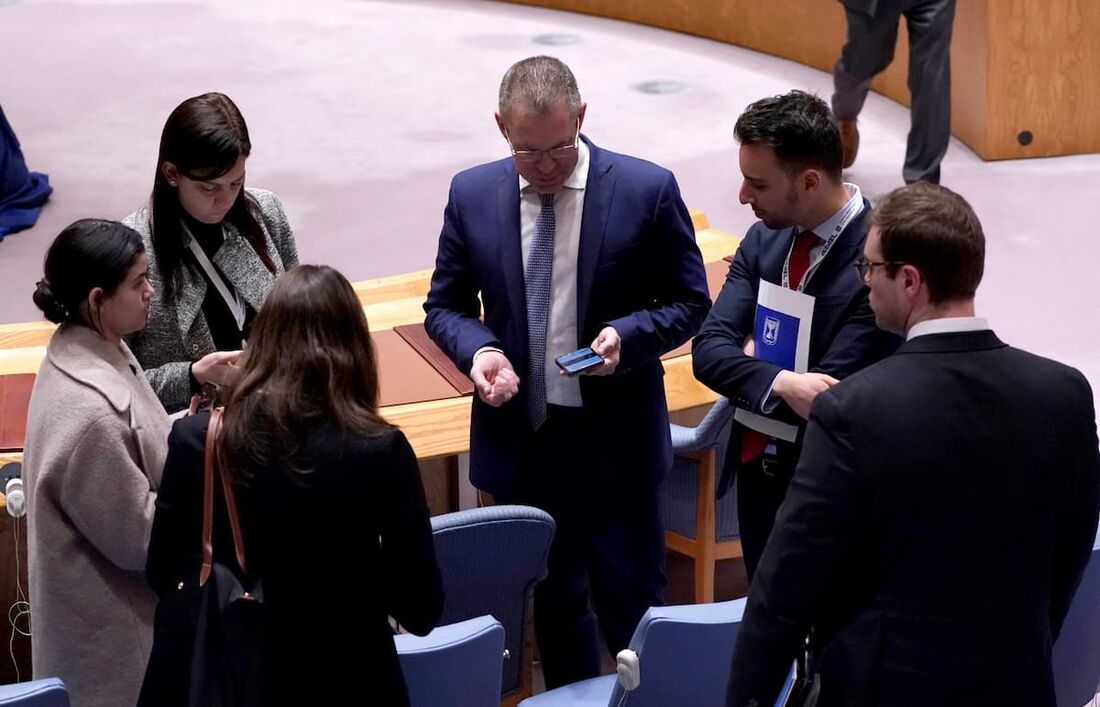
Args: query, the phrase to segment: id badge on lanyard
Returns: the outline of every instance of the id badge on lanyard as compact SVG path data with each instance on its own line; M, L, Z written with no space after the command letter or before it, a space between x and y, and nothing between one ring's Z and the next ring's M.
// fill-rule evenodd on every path
M230 291L229 287L194 237L191 237L188 246L206 275L225 302L236 323L238 330L243 330L246 316L245 304L240 294Z
M862 200L853 197L847 203L837 224L830 235L824 242L816 256L812 258L810 264L796 290L802 292L812 275L834 245L841 234L862 209ZM785 288L791 289L789 274L790 260L799 232L795 231L783 265L781 285Z

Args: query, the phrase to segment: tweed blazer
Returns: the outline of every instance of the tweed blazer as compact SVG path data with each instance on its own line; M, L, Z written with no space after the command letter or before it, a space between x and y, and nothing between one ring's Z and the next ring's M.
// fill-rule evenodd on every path
M63 324L53 335L35 382L29 407L23 470L28 506L29 599L32 615L32 659L35 678L58 676L65 681L74 705L113 707L135 703L152 643L152 626L156 597L143 578L158 486L166 456L170 420L125 343L115 347L90 328L77 324Z
M163 284L166 274L161 272L155 259L151 237L151 210L146 206L122 221L142 235L148 255L149 278L156 290L152 299L146 327L128 339L131 349L143 367L153 389L169 412L186 408L190 397L190 363L216 350L202 307L207 288L207 282L200 268L187 257L182 262L173 300L166 299ZM297 250L291 229L278 196L269 191L251 188L246 190L260 207L260 226L264 233L268 251L276 267L275 275L269 272L255 251L234 226L227 223L223 226L225 240L212 260L236 290L252 308L258 311L272 288L275 278L298 263ZM192 238L184 224L185 238Z

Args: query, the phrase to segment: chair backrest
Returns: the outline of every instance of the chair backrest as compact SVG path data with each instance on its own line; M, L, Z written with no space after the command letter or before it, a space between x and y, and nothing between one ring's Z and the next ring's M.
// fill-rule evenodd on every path
M69 707L70 703L65 685L59 678L48 678L0 686L0 705L7 707Z
M553 519L545 512L533 507L502 505L457 512L433 517L432 522L436 553L441 573L445 599L441 622L450 623L490 614L503 625L508 656L503 663L502 694L509 694L520 686L521 666L531 658L524 655L524 630L530 600L536 583L546 575L547 558L555 527Z
M1059 637L1052 650L1052 660L1058 707L1079 707L1092 701L1100 686L1100 533L1098 533L1090 559L1066 617Z
M667 707L671 705L719 705L724 703L733 650L747 599L742 598L727 602L651 608L644 615L635 631L629 647L639 655L640 683L637 689L627 693L617 681L608 704L618 707Z
M412 707L434 707L445 704L451 707L497 707L500 702L501 673L504 647L504 629L498 621L489 615L438 627L426 636L420 637L402 633L394 638L402 670L408 689Z
M729 438L729 430L733 420L735 409L725 397L719 397L701 421L694 427L686 427L679 425L671 425L673 436L673 445L677 450L686 451L693 451L713 447L724 447Z
M694 453L713 450L716 491L722 478L735 409L725 397L719 397L698 425L690 428L671 423L670 428L674 454L673 466L663 481L660 492L662 522L665 528L687 538L695 538L698 520L697 513L700 490L700 461ZM737 514L736 488L731 486L715 506L714 541L731 540L740 536L739 520Z

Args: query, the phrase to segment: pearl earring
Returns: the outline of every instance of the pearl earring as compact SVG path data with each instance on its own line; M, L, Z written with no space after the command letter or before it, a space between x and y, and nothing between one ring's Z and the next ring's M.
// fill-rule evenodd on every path
M177 182L173 180L170 180L169 182L170 186L175 187L177 186Z

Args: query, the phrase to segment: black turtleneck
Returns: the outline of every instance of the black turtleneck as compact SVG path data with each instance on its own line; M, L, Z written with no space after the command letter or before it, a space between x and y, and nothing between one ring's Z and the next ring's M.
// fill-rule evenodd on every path
M206 321L216 349L222 351L228 351L240 349L249 332L255 313L251 306L245 303L245 320L243 328L238 328L235 320L229 307L191 251L187 250L188 256L207 282L207 287L202 306L202 312ZM182 218L188 229L212 263L224 240L222 224L208 224L200 223L185 212ZM236 290L215 263L215 268L232 295L236 295Z

